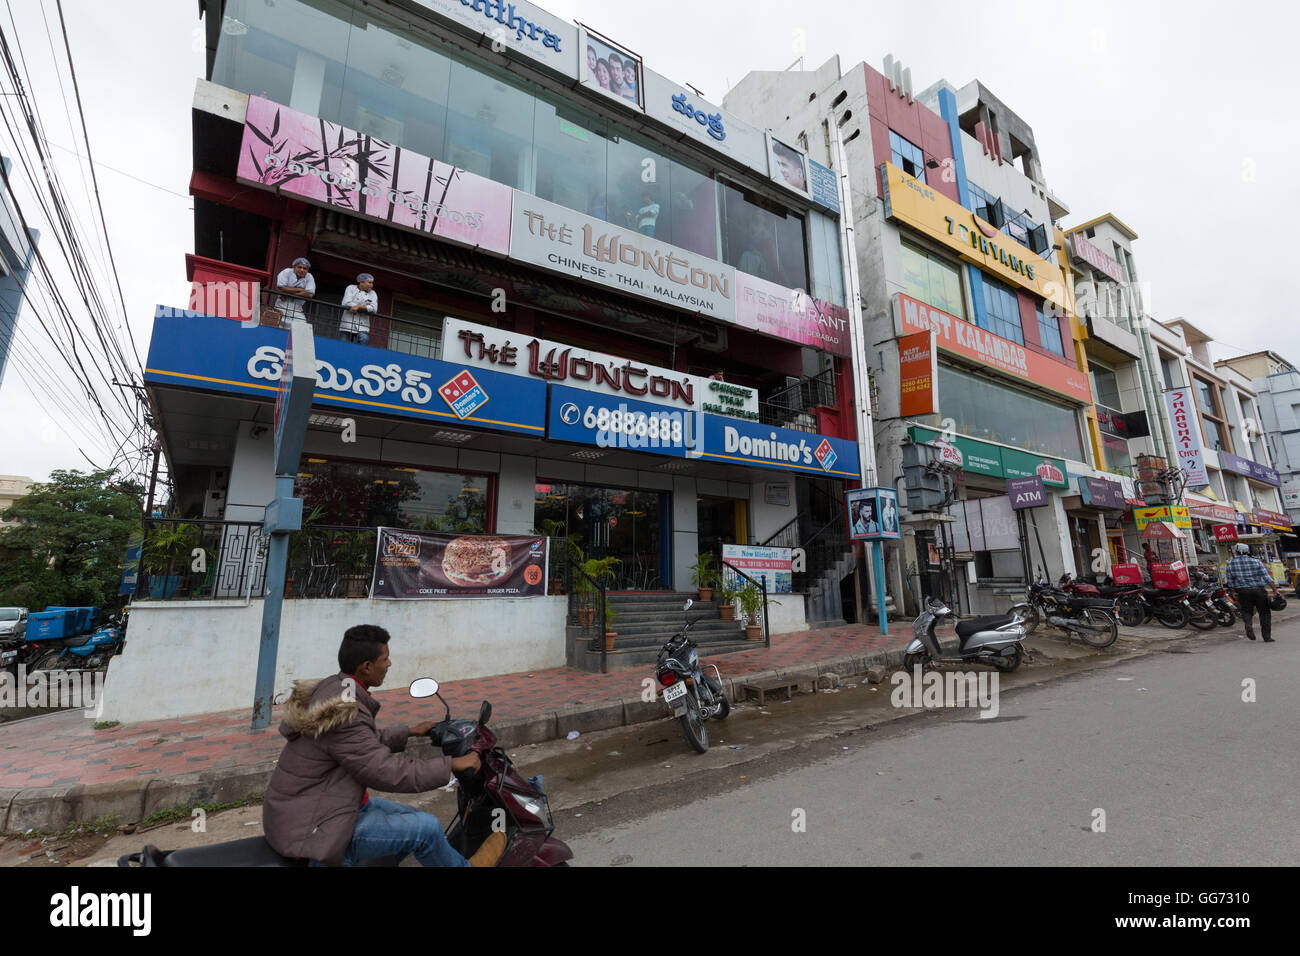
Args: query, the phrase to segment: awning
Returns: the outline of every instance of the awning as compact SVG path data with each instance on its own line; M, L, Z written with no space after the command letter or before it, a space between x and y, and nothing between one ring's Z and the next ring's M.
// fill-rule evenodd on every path
M1184 533L1175 527L1172 523L1165 521L1154 521L1149 523L1141 533L1140 538L1144 540L1155 539L1179 539L1185 537Z

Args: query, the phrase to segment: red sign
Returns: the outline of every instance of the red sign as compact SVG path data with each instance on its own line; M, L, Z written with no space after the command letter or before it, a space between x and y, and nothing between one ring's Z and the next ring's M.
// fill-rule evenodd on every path
M900 394L900 415L905 418L932 414L937 411L935 397L935 380L937 376L937 356L933 332L927 331L903 336L899 341Z
M1091 404L1092 396L1088 376L1077 368L998 336L971 323L929 306L899 292L898 298L901 327L904 335L934 331L939 349L974 360L1024 382L1048 389L1086 404Z
M1081 233L1074 233L1069 237L1074 255L1078 258L1082 259L1114 280L1122 283L1126 281L1122 268L1118 261L1087 241Z
M1292 527L1289 516L1262 509L1256 509L1251 514L1251 520L1254 524L1278 530L1290 531Z
M1224 505L1207 503L1203 504L1188 498L1188 508L1191 516L1212 521L1227 522L1235 522L1236 514L1233 508Z
M1045 481L1049 481L1059 484L1064 483L1064 476L1062 472L1048 461L1045 461L1036 468L1036 473Z
M1233 525L1222 524L1213 526L1213 530L1216 540L1221 542L1226 541L1233 541L1238 539L1238 533L1236 527Z

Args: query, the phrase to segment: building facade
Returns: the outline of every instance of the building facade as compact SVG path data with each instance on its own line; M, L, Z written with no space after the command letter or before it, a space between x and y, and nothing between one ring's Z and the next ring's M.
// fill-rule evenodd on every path
M173 515L223 524L218 566L231 554L239 582L250 559L226 544L237 526L258 524L274 492L270 432L290 321L305 318L316 333L318 391L296 487L308 515L325 527L373 532L378 526L463 534L549 534L577 545L584 558L615 558L612 590L688 590L698 553L820 536L825 564L795 571L795 583L829 601L827 610L794 592L769 611L774 632L844 617L839 580L850 566L842 490L860 485L874 450L854 385L853 342L837 179L796 144L780 141L653 71L618 43L530 5L229 0L203 3L209 63L194 100L195 254L187 258L191 303L158 308L145 378L174 488ZM400 620L465 635L421 645L418 663L444 679L563 664L568 654L564 597L402 603ZM287 630L290 645L334 624L337 602L301 601ZM299 258L307 260L315 294L309 299L280 290ZM289 651L285 678L321 656L314 644ZM387 620L399 612L376 600L356 611Z
M17 330L26 281L39 236L39 231L25 229L7 195L0 198L0 385L3 382ZM7 180L11 161L6 157L0 157Z
M1078 491L1078 477L1094 474L1096 459L1091 438L1092 390L1059 221L1069 210L1048 188L1031 128L977 80L959 89L943 81L914 96L908 71L888 57L882 72L862 62L844 71L835 57L813 72L750 72L724 99L725 106L757 124L769 123L781 138L806 145L815 158L834 166L839 143L853 188L852 210L867 358L873 381L877 462L882 484L900 482L909 490L908 530L889 563L892 590L910 597L934 593L954 596L963 612L1001 612L1023 592L1027 575L1085 572L1105 543L1098 509ZM922 486L934 471L934 448L958 479L954 490L936 502ZM1008 483L1041 479L1044 495L1022 517Z

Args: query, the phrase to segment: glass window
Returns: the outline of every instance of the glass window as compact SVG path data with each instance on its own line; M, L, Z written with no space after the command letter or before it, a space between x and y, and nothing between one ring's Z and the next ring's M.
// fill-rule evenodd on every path
M1161 365L1165 387L1169 389L1183 387L1183 380L1180 365L1176 359L1170 359L1161 357Z
M1007 286L984 275L982 282L984 290L987 330L1002 337L1023 345L1023 332L1020 316L1017 294Z
M940 363L938 379L941 415L954 419L958 433L977 439L986 440L1078 461L1084 460L1077 415L1073 409Z
M538 97L534 117L534 142L536 150L536 177L535 194L544 199L603 220L609 220L607 201L607 142L605 121L568 105L558 105Z
M320 524L360 527L385 526L415 530L478 533L487 531L489 477L403 467L303 458L295 484L295 495L302 496L307 513L320 507Z
M746 273L792 288L807 289L807 264L802 217L773 211L753 201L744 191L729 183L724 183L721 193L722 217L723 261Z
M534 189L531 165L535 97L488 73L482 67L474 68L455 61L452 66L448 102L446 146L442 157L446 162L498 182L530 192Z
M717 208L717 186L712 176L679 162L664 160L669 166L669 200L667 209L668 225L664 238L673 244L713 259L720 259L719 248L720 241Z
M1040 305L1036 305L1035 309L1041 346L1047 350L1061 357L1065 356L1059 321L1055 318L1045 316Z
M809 291L813 298L821 299L839 305L847 305L844 293L843 268L840 246L839 227L837 221L821 213L812 212L809 219L810 244L812 251L812 286Z
M1203 412L1208 414L1217 416L1218 413L1215 406L1212 385L1199 379L1194 379L1195 388L1198 404Z
M903 284L908 295L959 318L966 319L960 267L903 241L901 248L903 271Z
M1089 363L1094 396L1097 404L1106 406L1112 409L1118 409L1122 407L1117 377L1113 371L1095 363Z
M1219 424L1210 418L1202 417L1207 443L1211 448L1217 451L1225 451L1229 448L1225 443Z
M401 296L395 296L393 303L393 318L390 322L387 344L372 339L372 344L408 354L437 359L441 359L441 335L444 315L442 311L419 305Z
M925 183L925 173L923 153L918 147L891 129L889 133L890 137L891 159L893 164L921 182Z

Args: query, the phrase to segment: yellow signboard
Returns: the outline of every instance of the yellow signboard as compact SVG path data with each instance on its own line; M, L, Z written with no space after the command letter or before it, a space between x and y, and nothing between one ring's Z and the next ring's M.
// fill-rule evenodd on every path
M969 210L889 163L884 163L886 216L905 224L951 248L967 261L997 277L1020 286L1055 304L1063 310L1068 308L1068 287L1060 268L1055 262L1045 259L977 217Z
M1176 528L1190 530L1192 526L1188 507L1170 507L1171 517L1170 519Z
M1164 521L1170 519L1169 507L1155 507L1134 509L1133 513L1137 531L1144 530L1147 525L1154 521Z

